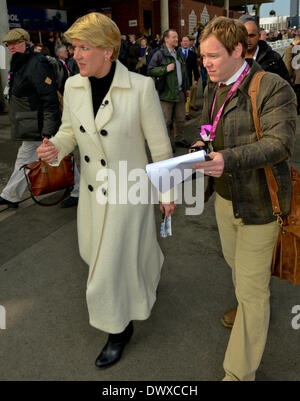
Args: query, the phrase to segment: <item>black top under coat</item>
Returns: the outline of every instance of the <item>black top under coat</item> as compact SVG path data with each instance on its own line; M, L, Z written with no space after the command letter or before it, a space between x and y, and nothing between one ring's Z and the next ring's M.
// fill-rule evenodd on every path
M103 100L108 92L112 83L116 68L116 62L113 62L109 73L105 76L101 78L91 77L89 77L89 79L91 84L92 98L93 104L94 114L95 118L97 114L99 109L102 104Z

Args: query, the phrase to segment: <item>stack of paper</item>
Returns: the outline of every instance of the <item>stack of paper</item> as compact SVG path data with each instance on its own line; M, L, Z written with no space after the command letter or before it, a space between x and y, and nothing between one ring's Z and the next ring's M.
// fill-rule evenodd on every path
M203 149L202 151L195 152L180 156L158 162L149 164L145 167L149 178L151 182L154 186L159 192L164 193L170 190L175 186L188 179L193 173L192 167L199 162L205 161L205 157L206 153Z

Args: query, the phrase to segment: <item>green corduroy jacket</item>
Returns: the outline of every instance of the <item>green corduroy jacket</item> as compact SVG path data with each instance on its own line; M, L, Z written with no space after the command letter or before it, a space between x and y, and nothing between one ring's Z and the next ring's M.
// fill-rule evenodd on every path
M252 68L233 97L227 103L222 114L224 141L224 150L220 151L223 156L225 164L224 172L231 192L235 218L241 218L245 224L266 224L276 220L273 214L271 201L265 175L264 167L271 166L279 188L278 197L283 214L287 214L290 206L290 171L288 160L291 156L294 147L297 113L296 98L293 90L290 85L276 74L268 73L262 78L260 89L257 99L257 106L261 129L262 140L258 141L252 115L252 109L251 100L248 94L249 85L255 73L263 70L253 59L246 59ZM217 85L216 83L209 82L204 95L204 102L202 118L202 124L210 124L210 115Z

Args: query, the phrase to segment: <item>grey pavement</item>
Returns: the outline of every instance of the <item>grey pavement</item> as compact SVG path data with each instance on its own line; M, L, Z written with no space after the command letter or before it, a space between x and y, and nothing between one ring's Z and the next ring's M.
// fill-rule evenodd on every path
M224 374L222 365L230 331L222 326L220 320L223 313L236 305L230 270L223 258L211 199L200 216L185 216L185 205L178 206L173 221L173 237L159 240L165 256L157 300L150 318L146 321L135 322L135 332L119 363L105 370L99 370L94 365L94 361L106 341L106 334L89 326L85 295L88 268L80 258L77 243L76 209L44 208L34 205L31 200L25 200L17 211L0 210L0 304L6 308L6 330L0 330L0 381L76 380L105 381L220 381ZM268 341L261 365L257 373L257 380L284 381L300 381L300 331L292 328L292 308L300 303L300 288L273 278L271 284L271 319ZM8 118L0 116L0 190L2 189L13 168L18 145L10 140ZM186 124L186 138L191 140L198 136L200 112L192 113L195 118ZM292 162L300 169L300 124L298 124L296 148ZM159 211L156 206L157 225L161 222ZM29 197L25 192L24 199Z

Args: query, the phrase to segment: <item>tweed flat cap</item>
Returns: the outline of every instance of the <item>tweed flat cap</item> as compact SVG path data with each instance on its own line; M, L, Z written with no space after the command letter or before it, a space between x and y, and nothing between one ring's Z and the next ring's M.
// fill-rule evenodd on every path
M188 38L191 40L195 40L195 36L190 34L189 36L188 34Z
M28 32L21 28L16 28L14 29L8 31L8 32L4 37L2 41L3 43L14 42L21 40L29 41L30 40L30 36Z

